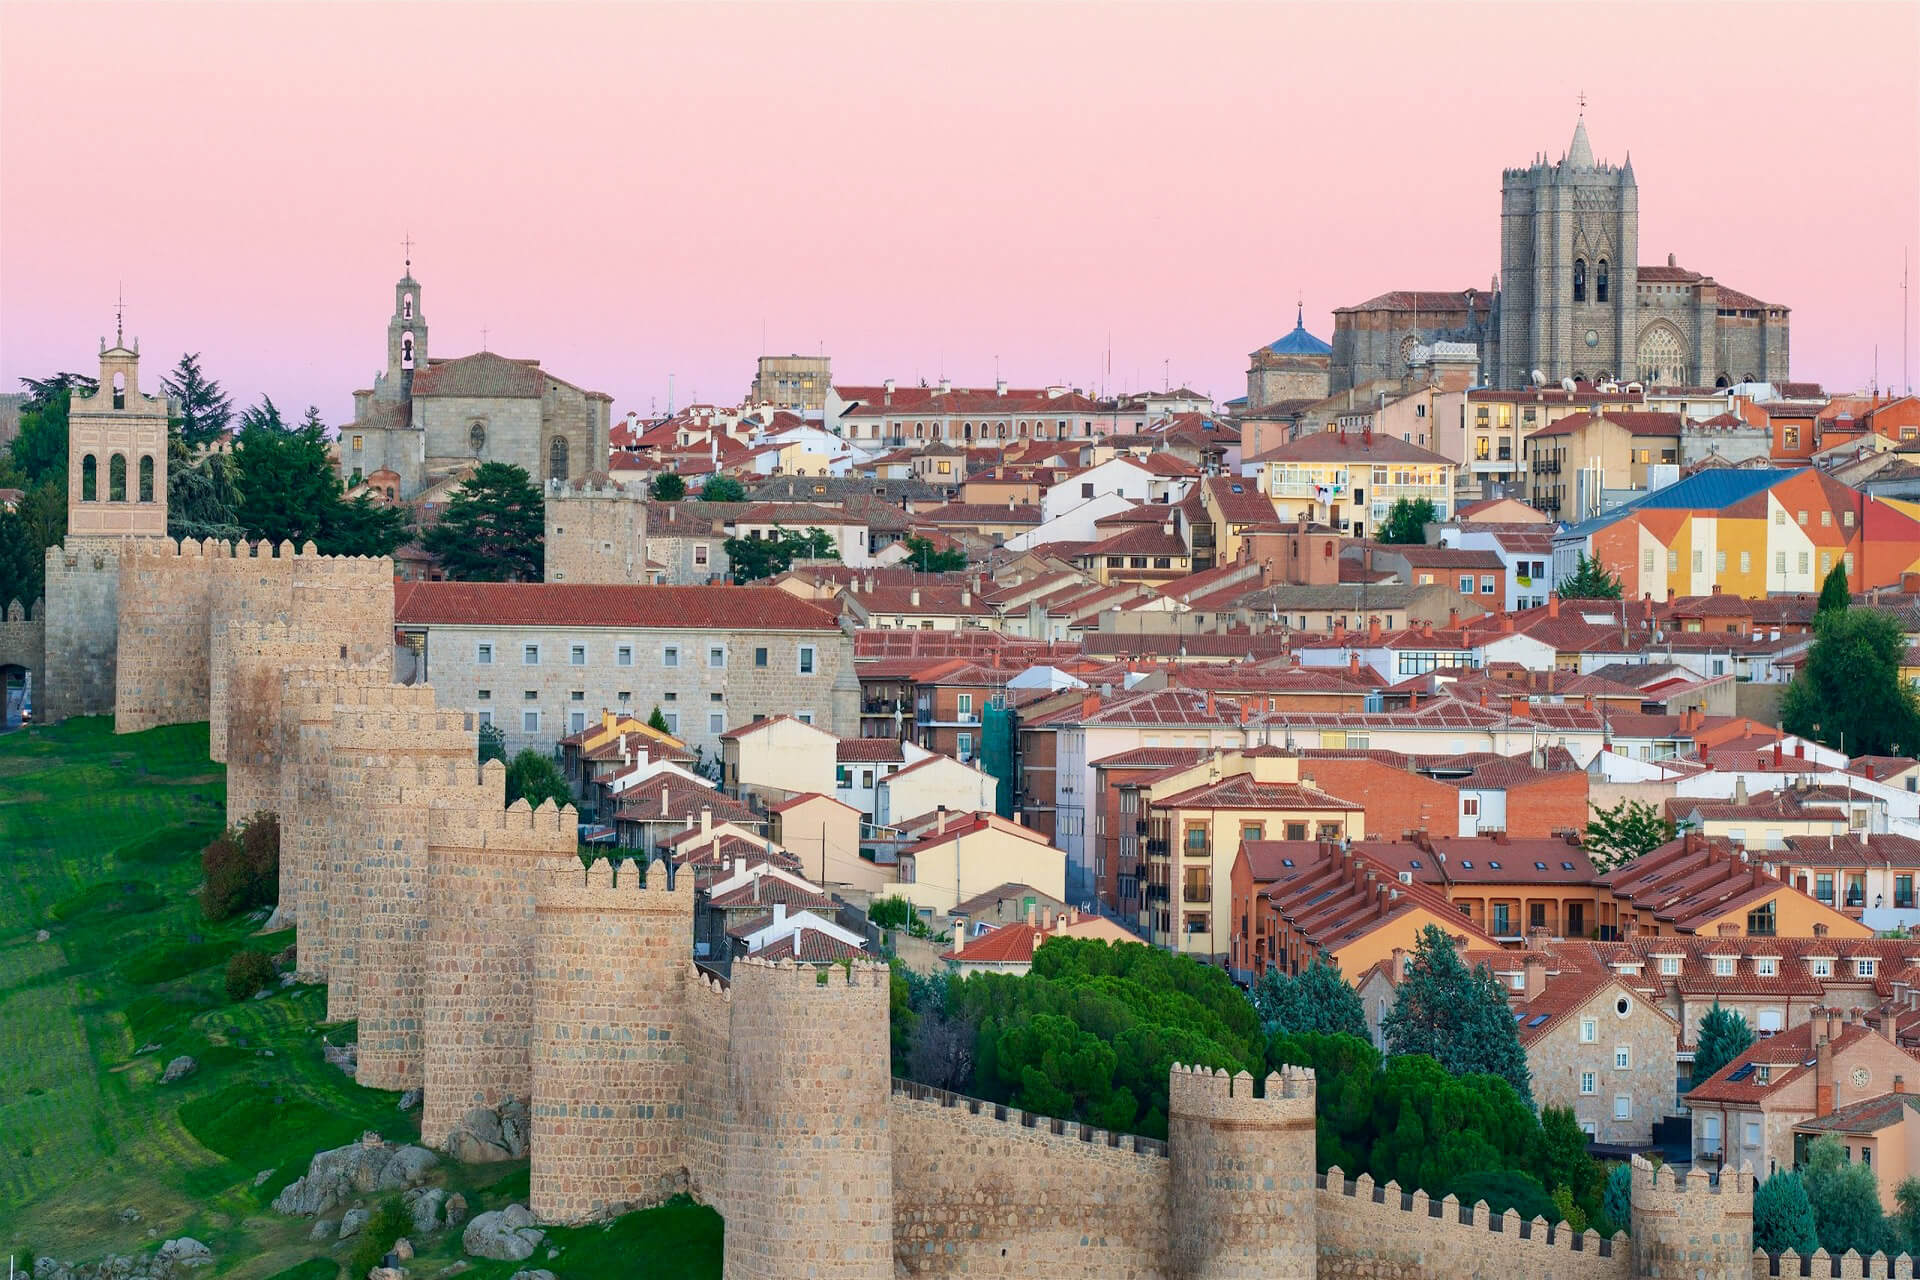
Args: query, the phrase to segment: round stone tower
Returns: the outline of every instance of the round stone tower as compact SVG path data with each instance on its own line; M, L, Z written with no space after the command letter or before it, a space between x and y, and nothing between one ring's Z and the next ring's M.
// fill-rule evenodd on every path
M495 760L482 767L484 797L473 805L434 808L430 821L424 1044L426 1067L422 1121L422 1142L440 1147L469 1111L529 1097L531 1086L528 1045L532 1019L532 953L535 889L541 866L577 857L577 817L571 806L530 809L523 799L503 809L504 768Z
M1251 1075L1175 1066L1169 1079L1170 1260L1173 1275L1190 1280L1253 1280L1276 1276L1312 1276L1318 1267L1315 1207L1315 1081L1312 1069L1290 1069L1269 1075L1259 1097Z
M1752 1218L1754 1178L1747 1168L1723 1170L1716 1186L1704 1171L1677 1174L1667 1165L1656 1169L1641 1156L1632 1158L1631 1210L1633 1275L1640 1280L1750 1280L1754 1268Z
M890 1280L894 1273L892 1137L889 1122L891 1084L888 1039L889 972L885 965L862 961L824 966L743 959L733 964L729 1080L734 1118L726 1163L729 1207L724 1247L724 1274L732 1280L779 1280L801 1274L819 1280Z
M671 885L668 862L615 868L603 859L582 872L577 863L542 869L536 887L533 947L533 1018L529 1044L532 1084L530 1209L544 1221L579 1223L659 1202L687 1188L682 1126L688 1057L683 1021L690 967L683 954L692 931L693 875Z

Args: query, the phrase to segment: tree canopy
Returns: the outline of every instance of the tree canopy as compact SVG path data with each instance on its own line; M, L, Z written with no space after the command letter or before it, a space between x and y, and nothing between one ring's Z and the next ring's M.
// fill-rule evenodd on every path
M477 467L452 497L442 515L421 540L424 548L438 559L448 578L460 581L505 582L537 582L543 579L545 515L542 497L524 468L501 462L486 462Z
M705 502L738 502L746 499L746 489L742 482L736 478L728 475L716 475L709 478L701 488L699 496Z
M1623 588L1621 580L1608 572L1601 562L1581 553L1574 572L1556 586L1557 593L1564 599L1621 599Z
M1751 1047L1754 1037L1750 1026L1738 1011L1723 1008L1716 999L1708 1012L1702 1016L1698 1027L1691 1079L1696 1084L1705 1081Z
M1438 520L1438 514L1432 500L1424 498L1414 499L1400 497L1392 503L1376 535L1379 542L1390 544L1423 544L1426 540L1426 526Z
M66 534L68 423L70 400L75 389L89 395L97 386L96 379L62 372L45 379L22 378L28 397L21 407L18 434L0 457L0 487L21 489L24 495L12 512L0 512L0 609L15 598L28 606L44 596L44 550L58 543Z
M931 539L919 536L910 536L903 542L909 554L903 563L921 572L943 572L964 570L967 565L966 552L957 546L936 550Z
M548 802L562 805L571 803L571 792L564 776L552 758L532 748L525 748L507 763L505 800L509 806L523 798L534 808Z
M830 535L818 528L810 528L804 533L775 527L770 538L727 538L723 544L733 581L740 584L775 576L786 571L795 559L838 560L840 556Z
M1302 974L1289 976L1276 967L1269 968L1255 985L1251 996L1267 1031L1283 1033L1342 1033L1365 1039L1370 1035L1362 1001L1340 971L1322 957L1316 957Z
M231 401L218 382L205 376L199 365L200 356L198 352L183 354L173 371L161 378L161 386L179 413L169 421L190 449L206 446L226 430L232 418Z
M1674 839L1677 827L1661 810L1644 801L1623 799L1608 809L1596 808L1583 836L1582 845L1596 869L1603 872L1612 870Z
M1818 611L1815 620L1815 640L1800 671L1781 701L1781 725L1789 732L1837 747L1852 755L1895 754L1920 748L1920 708L1916 708L1914 691L1899 679L1907 643L1900 623L1892 614L1866 609Z
M1436 1060L1445 1070L1458 1074L1488 1073L1505 1079L1523 1099L1530 1101L1530 1075L1504 988L1484 964L1468 971L1445 932L1431 924L1423 928L1382 1028L1390 1055L1424 1054Z
M1864 1256L1886 1247L1892 1234L1881 1210L1875 1172L1869 1165L1851 1162L1839 1137L1825 1133L1809 1144L1806 1167L1800 1174L1813 1215L1820 1246L1836 1257L1852 1248Z
M232 475L223 488L232 497L231 516L249 538L278 544L286 540L299 547L311 540L321 553L332 555L386 555L408 539L409 523L404 509L379 507L364 496L348 503L330 453L326 431L316 408L310 408L299 425L289 428L269 396L243 412L231 459Z
M656 500L667 502L681 501L686 495L686 485L681 476L668 472L656 475L649 481L648 490L650 497Z
M1782 1170L1767 1178L1756 1187L1753 1208L1753 1240L1755 1249L1775 1253L1793 1250L1804 1258L1819 1249L1819 1237L1812 1209L1803 1180L1797 1172Z

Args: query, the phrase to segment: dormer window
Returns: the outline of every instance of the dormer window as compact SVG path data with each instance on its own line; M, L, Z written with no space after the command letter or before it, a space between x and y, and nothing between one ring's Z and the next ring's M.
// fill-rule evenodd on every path
M1735 957L1729 956L1717 956L1713 958L1715 976L1732 976L1735 971Z
M1762 956L1755 959L1755 971L1757 976L1775 976L1778 971L1778 963L1777 958L1769 956Z
M1766 1085L1770 1083L1771 1068L1770 1064L1756 1064L1755 1073L1755 1084Z
M1674 955L1661 955L1659 959L1659 972L1663 975L1671 976L1680 973L1681 957Z
M1862 978L1870 978L1874 976L1876 971L1876 962L1874 958L1866 957L1859 957L1855 959L1855 975Z
M1828 958L1814 958L1809 961L1811 975L1820 978L1827 978L1832 976L1832 960Z

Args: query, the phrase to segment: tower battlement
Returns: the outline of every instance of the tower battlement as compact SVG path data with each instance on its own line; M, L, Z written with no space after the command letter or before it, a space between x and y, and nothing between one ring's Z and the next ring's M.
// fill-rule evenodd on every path
M544 804L534 809L523 798L504 809L439 808L433 811L429 838L434 846L475 851L501 849L517 852L536 850L573 854L577 845L578 817L571 805Z
M1315 1074L1311 1068L1289 1066L1269 1074L1261 1082L1245 1071L1230 1073L1224 1070L1175 1064L1171 1071L1169 1089L1169 1111L1193 1117L1243 1120L1277 1116L1300 1108L1276 1104L1303 1103L1310 1113L1316 1094Z
M620 867L605 859L597 860L581 871L576 861L541 878L536 888L536 910L583 910L637 912L665 912L690 916L694 897L693 875L674 876L669 860L659 857L643 868L632 861Z

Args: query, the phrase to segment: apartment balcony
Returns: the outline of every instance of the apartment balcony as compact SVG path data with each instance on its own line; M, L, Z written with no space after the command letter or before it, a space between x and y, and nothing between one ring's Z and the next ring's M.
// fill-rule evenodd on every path
M1135 834L1144 836L1149 833L1150 824L1148 820L1144 819L1138 819L1135 823Z
M1161 885L1148 884L1144 890L1144 899L1149 903L1163 903L1167 901L1169 896L1167 888Z
M1146 840L1145 845L1146 852L1149 857L1166 857L1168 853L1168 843L1166 839L1150 837Z
M1209 904L1213 901L1211 887L1183 885L1182 896L1183 903L1195 905L1202 905Z
M1556 457L1535 457L1532 462L1531 470L1536 474L1558 475L1561 470L1560 460Z

